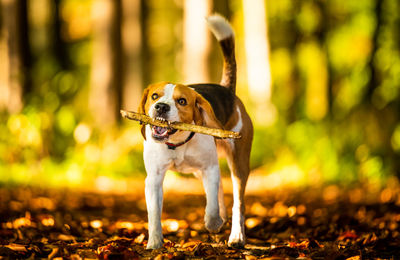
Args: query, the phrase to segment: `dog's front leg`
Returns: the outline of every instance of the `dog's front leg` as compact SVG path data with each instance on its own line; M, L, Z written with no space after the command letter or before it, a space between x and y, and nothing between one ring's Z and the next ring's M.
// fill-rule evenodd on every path
M207 203L206 207L204 221L205 219L205 225L206 229L210 232L215 233L219 232L223 224L223 220L220 216L219 203L218 194L219 196L220 178L220 171L219 166L217 163L216 165L212 165L207 168L202 174L203 183L206 194L206 199Z
M147 140L150 140L144 142L144 148L143 155L144 163L147 174L145 185L145 194L148 217L148 225L149 237L147 245L147 249L156 249L163 246L163 239L161 223L161 219L163 200L163 182L165 174L171 162L162 150L163 146L152 141L150 128L146 133L148 133Z
M148 215L148 223L149 237L147 247L147 249L155 249L159 248L163 246L163 239L161 223L161 219L163 199L163 188L162 186L165 173L148 173L145 183L145 193Z

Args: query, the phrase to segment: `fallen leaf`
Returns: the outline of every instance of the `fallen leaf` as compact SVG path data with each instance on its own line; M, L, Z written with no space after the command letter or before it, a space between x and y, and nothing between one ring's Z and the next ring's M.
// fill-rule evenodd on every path
M189 241L191 242L187 242L182 245L183 250L184 249L188 248L192 248L196 247L203 242L199 241Z
M60 234L59 236L58 234L58 239L64 241L72 241L76 242L75 237L71 235Z
M20 252L27 252L27 250L25 246L24 245L16 244L11 244L4 246L7 247L11 249L12 250Z
M351 240L359 238L357 237L359 236L355 233L356 232L352 230L350 231L346 231L344 232L339 236L337 240L342 241L347 239Z
M144 241L145 237L145 235L146 234L142 233L134 239L134 242L140 244Z

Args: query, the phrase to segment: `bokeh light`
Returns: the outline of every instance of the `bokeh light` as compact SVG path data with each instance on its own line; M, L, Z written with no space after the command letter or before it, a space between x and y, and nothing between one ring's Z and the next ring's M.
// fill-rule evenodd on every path
M219 83L222 66L222 57L217 43L205 29L195 29L204 21L189 20L190 14L199 10L205 13L220 12L230 20L235 30L238 71L237 93L243 101L254 122L255 132L251 161L251 174L248 189L274 189L289 186L361 184L384 187L391 178L399 175L400 147L399 103L400 97L400 53L398 45L399 4L396 0L340 1L230 1L226 5L211 1L141 1L134 6L128 1L122 1L119 9L114 1L66 0L57 1L31 0L26 2L26 17L19 17L10 12L9 16L22 21L13 26L6 22L1 23L0 34L0 94L0 155L0 184L15 184L49 186L68 186L105 192L130 190L129 184L135 179L143 180L145 173L142 156L142 138L139 124L120 118L119 109L136 110L143 90L147 84L159 81L182 82L199 79ZM222 162L223 178L228 178L226 163ZM178 176L175 172L167 182L177 182ZM356 189L351 200L358 201L360 194ZM328 201L335 194L329 188L326 193ZM387 190L382 196L382 200L388 200L390 194ZM288 206L288 215L299 212ZM46 208L53 207L43 202L36 202ZM195 61L202 69L191 68ZM15 3L6 0L2 5ZM196 48L196 56L190 49Z

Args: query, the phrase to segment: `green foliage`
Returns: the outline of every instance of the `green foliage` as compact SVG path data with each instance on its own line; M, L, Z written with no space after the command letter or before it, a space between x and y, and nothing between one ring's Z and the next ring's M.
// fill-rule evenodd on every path
M358 181L380 183L393 174L399 174L400 138L399 110L400 86L399 2L395 0L344 1L340 0L322 1L266 1L270 47L270 62L273 80L271 101L277 118L268 127L256 121L251 163L251 168L266 174L286 175L292 183L304 184L340 182L350 184ZM0 150L0 182L34 184L96 186L96 180L144 176L145 172L142 159L142 139L138 125L134 123L117 124L105 130L95 124L89 112L88 98L92 56L93 34L90 17L92 1L62 0L60 7L62 54L61 58L54 43L54 12L33 12L30 23L31 66L23 78L30 79L30 89L24 93L24 107L21 112L13 114L3 111L0 115ZM180 1L143 1L145 14L141 19L143 34L143 84L162 80L177 81L182 77L178 67L182 45L182 6ZM240 79L245 72L243 28L243 14L240 1L229 1L233 22L237 30L237 53ZM246 95L246 84L239 81L238 91L252 116L257 110ZM212 70L221 64L221 54L209 58ZM223 162L223 171L227 171L226 162Z

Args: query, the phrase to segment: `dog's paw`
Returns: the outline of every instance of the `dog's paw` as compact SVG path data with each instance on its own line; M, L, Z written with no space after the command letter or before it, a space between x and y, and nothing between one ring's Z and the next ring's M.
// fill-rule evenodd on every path
M218 233L223 225L224 223L224 221L219 215L215 216L210 216L206 215L205 218L205 226L207 230L211 233Z
M162 238L156 237L158 238L149 238L146 249L157 249L162 247L163 245L163 238L161 237Z
M245 235L241 232L234 232L236 233L231 232L228 242L228 246L234 248L244 248L244 246L246 242Z

